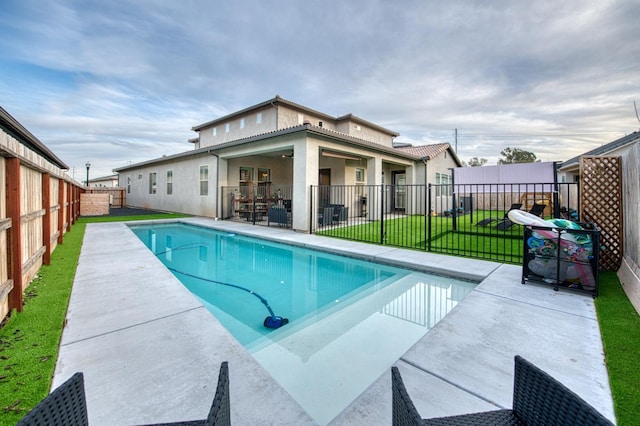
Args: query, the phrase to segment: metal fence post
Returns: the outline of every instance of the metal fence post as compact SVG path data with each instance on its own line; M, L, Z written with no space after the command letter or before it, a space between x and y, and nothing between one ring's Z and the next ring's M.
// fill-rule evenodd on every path
M384 231L385 233L384 220L384 207L385 189L385 185L381 183L381 192L380 213L380 244L384 244L385 242Z
M429 183L427 192L428 202L428 208L427 212L428 218L428 225L427 236L426 243L427 241L426 247L427 251L431 251L432 224L432 201L431 203L432 195L432 185L433 184Z

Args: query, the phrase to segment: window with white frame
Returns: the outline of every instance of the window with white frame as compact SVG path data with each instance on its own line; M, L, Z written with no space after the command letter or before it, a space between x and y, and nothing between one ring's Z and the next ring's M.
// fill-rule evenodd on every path
M206 166L200 166L199 181L200 179L200 195L203 196L207 196L208 194L208 166L204 165Z
M241 119L240 120L240 128L243 129L244 129L245 125L245 119L243 118Z
M157 176L156 172L151 172L153 173L149 173L149 194L156 194L157 188Z
M225 126L225 131L227 134L230 130L230 123L226 123Z
M166 191L167 191L167 195L172 195L173 185L173 174L172 170L168 170L167 172L166 181L167 186Z
M257 112L256 120L256 124L261 124L262 122L262 114L260 111L258 114Z
M362 183L364 182L364 178L365 172L363 168L356 168L355 173L355 179L357 183Z
M127 193L130 193L131 189L131 178L129 177L127 177Z
M213 133L214 138L217 134L217 129L215 126L212 131Z

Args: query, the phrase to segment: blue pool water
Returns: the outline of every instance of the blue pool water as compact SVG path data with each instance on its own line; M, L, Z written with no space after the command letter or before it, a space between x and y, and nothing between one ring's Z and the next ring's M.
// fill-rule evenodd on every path
M232 334L261 363L319 424L327 424L386 370L474 288L472 283L364 261L360 260L179 223L145 226L131 226L132 230L145 244ZM289 319L289 324L275 330L264 327L263 322L271 313Z

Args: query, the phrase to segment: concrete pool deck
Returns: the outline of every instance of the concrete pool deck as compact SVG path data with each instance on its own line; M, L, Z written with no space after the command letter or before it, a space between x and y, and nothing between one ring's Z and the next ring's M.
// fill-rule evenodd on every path
M73 288L54 379L54 388L77 371L84 372L90 425L121 425L205 418L214 396L220 362L229 361L232 424L312 425L316 423L269 374L177 280L123 223L88 224ZM552 290L545 286L519 284L522 267L373 245L245 224L192 217L178 221L365 258L399 266L415 265L433 272L480 281L479 285L451 312L396 362L415 405L424 418L511 407L514 357L517 353L557 378L613 422L615 417L595 308L591 296ZM330 425L391 425L391 398L390 371L386 372L334 419Z

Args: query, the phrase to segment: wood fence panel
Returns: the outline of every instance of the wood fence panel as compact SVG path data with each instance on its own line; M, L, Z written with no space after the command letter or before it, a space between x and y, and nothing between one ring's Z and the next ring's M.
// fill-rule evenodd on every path
M58 179L51 176L50 181L50 236L49 234L50 248L51 252L53 252L57 245L59 231L58 230L58 216L60 211L59 202L59 193L58 195L59 188Z
M58 214L58 221L57 225L58 233L57 244L62 244L64 235L66 232L66 224L65 220L66 216L66 205L67 201L66 192L66 182L62 179L58 179L58 203L59 207Z
M5 158L0 156L0 322L9 313L9 294L13 286L13 282L10 278L9 273L9 242L8 233L12 222L7 217L6 203L7 199L6 194L6 175Z
M21 166L21 215L20 219L21 223L22 249L22 268L24 289L34 276L42 264L42 257L45 251L43 241L43 218L45 211L42 206L42 180L41 173L25 166Z

